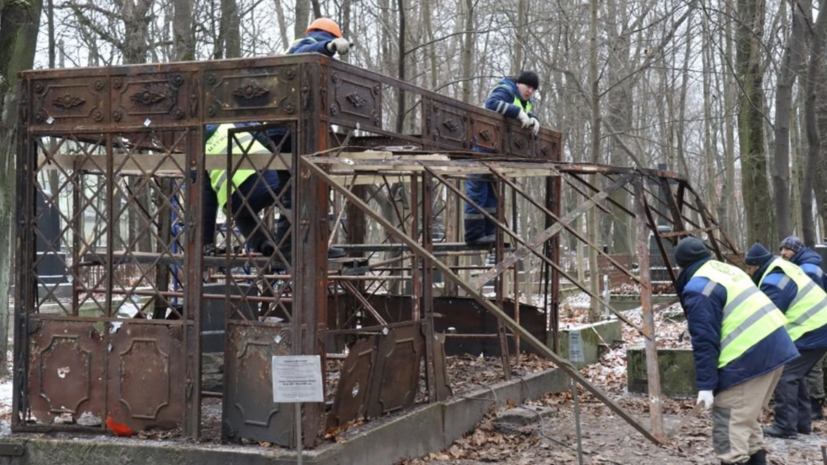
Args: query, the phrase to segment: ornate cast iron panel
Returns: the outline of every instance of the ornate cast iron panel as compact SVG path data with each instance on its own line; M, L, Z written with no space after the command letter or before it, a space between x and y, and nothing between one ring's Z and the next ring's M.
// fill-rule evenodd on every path
M535 158L534 147L535 145L534 138L529 129L523 129L518 121L512 120L506 120L507 131L505 151L515 155L532 158Z
M118 422L126 424L135 430L152 428L171 429L180 426L183 416L185 376L183 340L183 328L180 323L173 325L125 322L116 330L110 326L111 348L109 352L108 415Z
M184 72L126 75L112 75L111 80L111 119L113 123L156 125L160 123L181 122L196 117L198 88L194 81L193 74Z
M299 110L300 84L299 69L297 65L272 67L217 69L208 68L204 71L205 109L205 119L210 120L265 121L277 118L297 118Z
M560 149L561 145L561 134L544 128L541 128L535 147L536 153L536 158L552 161L560 161L561 157Z
M466 149L470 148L468 125L468 115L466 110L446 103L438 100L427 100L424 106L425 116L425 138L435 144L451 146L461 149Z
M97 426L102 424L101 420L104 416L104 357L105 351L102 334L97 331L92 323L51 320L31 319L29 327L30 346L29 381L28 391L32 417L39 423L46 424L61 423L72 424L85 414L100 421Z
M351 349L342 367L332 410L329 414L327 420L327 428L332 429L346 424L351 421L364 417L367 410L367 402L375 365L377 337L373 336L358 340Z
M358 122L363 127L382 128L382 83L338 69L329 69L329 75L328 104L327 108L331 121L351 126Z
M62 127L75 128L81 126L87 127L104 125L108 123L109 113L108 103L109 81L108 76L78 76L74 77L33 80L31 88L33 110L31 116L32 129Z
M376 366L371 384L371 389L367 417L377 417L389 412L413 405L419 384L420 366L425 350L425 342L418 323L412 322L409 326L397 327L391 330L387 336L382 336L380 340L376 358Z
M271 442L284 446L292 445L293 407L273 403L272 375L271 358L277 355L291 355L292 331L286 327L228 323L225 355L222 439L228 441L237 441L243 438Z
M470 112L470 135L469 139L479 147L495 151L500 151L502 144L502 133L501 135L502 119L500 116L496 116L480 112Z

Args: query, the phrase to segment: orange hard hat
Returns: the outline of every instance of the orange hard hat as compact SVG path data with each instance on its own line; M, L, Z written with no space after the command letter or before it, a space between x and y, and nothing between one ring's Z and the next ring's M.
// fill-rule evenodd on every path
M306 32L309 33L313 30L319 30L327 32L333 35L338 38L342 38L342 34L340 28L336 22L330 19L326 18L318 18L313 21L307 29Z

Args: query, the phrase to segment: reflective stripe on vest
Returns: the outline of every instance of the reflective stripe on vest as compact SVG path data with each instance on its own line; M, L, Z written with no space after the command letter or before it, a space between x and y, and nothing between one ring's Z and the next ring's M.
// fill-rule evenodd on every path
M530 100L525 102L525 107L518 93L514 99L513 104L527 113L531 113L532 105ZM500 101L495 111L505 115L508 108L508 103ZM513 92L513 90L511 87L504 84L498 84L492 91L498 88L503 88Z
M809 332L819 328L827 324L827 294L798 266L785 260L776 257L770 264L761 278L761 284L774 268L781 269L787 277L797 285L798 293L791 303L785 315L788 322L786 326L790 336L794 341Z
M303 40L308 39L312 41L314 43L318 42L315 38L308 36L307 35L306 37L295 39L293 43L291 45L285 52L285 54L290 54L290 50L297 44Z
M219 209L224 210L229 197L246 179L255 174L256 170L238 169L233 172L229 187L227 181L228 176L226 170L211 170L209 174L212 188L216 192ZM205 154L210 155L226 155L228 146L229 130L236 127L232 124L221 124L207 141L205 145ZM271 153L265 146L253 138L252 134L248 132L242 133L235 133L233 140L233 153L239 155L243 153L252 154L267 154Z
M762 340L787 323L783 313L777 309L770 299L756 288L749 276L739 268L714 260L710 260L697 270L694 277L707 277L710 281L725 287L727 294L727 300L724 307L721 334L721 346L717 368L722 368L743 354ZM711 294L713 286L706 286L709 290L707 295Z

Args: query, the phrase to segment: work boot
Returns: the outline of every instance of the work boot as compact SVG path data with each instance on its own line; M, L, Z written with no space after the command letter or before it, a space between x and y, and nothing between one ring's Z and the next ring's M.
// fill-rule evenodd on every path
M786 439L794 439L798 436L796 432L788 432L781 429L776 425L774 424L770 426L762 428L763 434L766 436L779 438Z
M813 397L810 398L811 406L811 420L821 420L825 419L821 402L821 400Z
M761 449L756 452L750 456L749 461L746 462L746 465L767 465L766 456L766 450Z

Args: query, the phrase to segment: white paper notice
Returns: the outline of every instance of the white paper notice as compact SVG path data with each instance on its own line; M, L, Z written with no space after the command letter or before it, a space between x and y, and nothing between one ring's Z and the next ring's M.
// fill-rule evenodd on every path
M324 402L320 356L272 356L273 387L273 398L275 403Z

